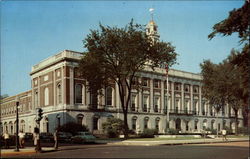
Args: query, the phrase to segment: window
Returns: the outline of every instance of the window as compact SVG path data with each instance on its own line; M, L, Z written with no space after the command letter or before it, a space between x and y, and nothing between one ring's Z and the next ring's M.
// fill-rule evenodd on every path
M93 120L93 130L98 130L98 122L99 118L98 117L94 117Z
M57 87L57 104L61 104L62 102L62 97L61 84L58 84Z
M199 93L198 88L198 86L194 86L194 93Z
M142 83L143 86L148 87L148 79L147 78L143 78Z
M136 103L136 95L132 95L131 106L131 110L134 111L135 111Z
M177 91L180 91L180 83L175 83L175 88L173 88Z
M132 129L135 130L136 130L136 125L137 117L133 117L132 120Z
M83 124L83 117L85 117L81 114L77 115L77 123L81 125Z
M198 120L195 120L195 130L199 129L198 128Z
M81 104L82 102L82 85L80 84L76 84L75 87L75 103Z
M214 129L214 125L215 121L213 119L211 122L211 129L213 130Z
M106 90L106 105L111 106L112 104L112 88L110 87L109 86Z
M205 130L207 126L207 122L206 118L203 122L203 130Z
M160 80L154 80L154 88L160 88L159 81Z
M148 129L148 122L149 118L147 117L145 117L144 120L144 129Z
M147 112L148 102L148 97L149 96L145 95L143 97L143 112Z
M49 89L46 87L44 91L44 104L45 106L49 105Z
M155 97L154 100L154 111L157 112L159 111L159 97Z
M97 97L97 91L95 91L91 90L90 93L90 104L92 109L97 109L98 97L97 99L98 95Z
M185 85L184 88L185 88L185 92L189 92L189 85Z
M159 132L159 124L160 118L156 118L155 123L155 127Z

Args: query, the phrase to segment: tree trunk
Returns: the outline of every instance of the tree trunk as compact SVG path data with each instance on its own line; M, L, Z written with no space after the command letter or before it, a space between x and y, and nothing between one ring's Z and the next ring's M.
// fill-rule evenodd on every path
M238 110L236 109L234 109L235 113L235 135L238 135Z
M122 113L124 114L124 136L126 140L128 137L128 131L129 131L127 119L127 112Z

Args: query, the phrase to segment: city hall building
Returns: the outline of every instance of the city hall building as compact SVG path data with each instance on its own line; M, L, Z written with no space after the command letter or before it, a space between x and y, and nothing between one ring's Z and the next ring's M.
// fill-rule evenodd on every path
M110 86L103 89L103 95L95 96L89 92L87 87L88 83L79 77L78 70L78 62L84 54L69 50L65 50L48 58L33 66L30 73L31 81L31 90L1 100L1 131L14 134L16 126L16 96L20 99L18 113L19 111L19 130L26 132L33 132L36 122L36 108L43 108L43 118L40 122L40 126L41 132L54 132L57 127L68 122L74 122L86 125L90 131L96 134L103 133L102 128L102 124L110 117L114 117L123 119L123 115L119 95L118 86L114 83ZM215 110L202 95L202 78L200 74L192 73L173 69L169 69L168 74L168 82L166 82L166 70L163 68L157 68L154 70L146 66L138 78L142 83L142 88L138 90L132 89L131 99L128 112L128 127L138 133L147 128L154 129L158 129L159 133L165 133L167 128L177 129L184 133L194 133L201 132L207 128L216 129L220 130L226 126L230 128L234 131L236 122L234 118L235 116L233 109L227 104L218 114L218 126L216 120L217 116ZM159 37L157 33L157 25L151 20L147 26L147 33L153 37ZM243 118L241 109L238 113L239 121L238 126L243 127ZM97 100L97 104L93 107L93 103Z

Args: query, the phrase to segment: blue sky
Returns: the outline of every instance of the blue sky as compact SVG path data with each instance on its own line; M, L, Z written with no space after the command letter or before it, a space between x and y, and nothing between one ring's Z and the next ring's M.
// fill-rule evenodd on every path
M1 94L6 94L13 95L31 89L31 82L29 74L33 65L46 58L66 49L83 52L84 50L82 41L90 31L90 29L97 29L99 22L105 25L123 27L133 18L136 23L143 24L147 24L150 19L149 8L153 7L155 9L154 14L154 19L157 24L161 40L171 42L175 47L179 55L177 61L179 64L172 67L173 68L196 73L200 72L199 64L205 59L211 59L213 62L218 63L228 56L232 48L240 48L238 42L239 40L236 34L228 37L224 37L218 36L209 42L207 36L212 30L212 26L216 23L226 18L229 11L235 8L239 8L243 5L244 1L92 1L24 1L20 2L16 1L1 1Z

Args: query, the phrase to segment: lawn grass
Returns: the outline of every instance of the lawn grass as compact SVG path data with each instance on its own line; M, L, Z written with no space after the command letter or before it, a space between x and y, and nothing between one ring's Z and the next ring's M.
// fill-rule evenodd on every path
M187 137L177 137L175 138L141 138L127 139L127 141L158 141L173 140L188 140L199 139L203 139L201 138Z

